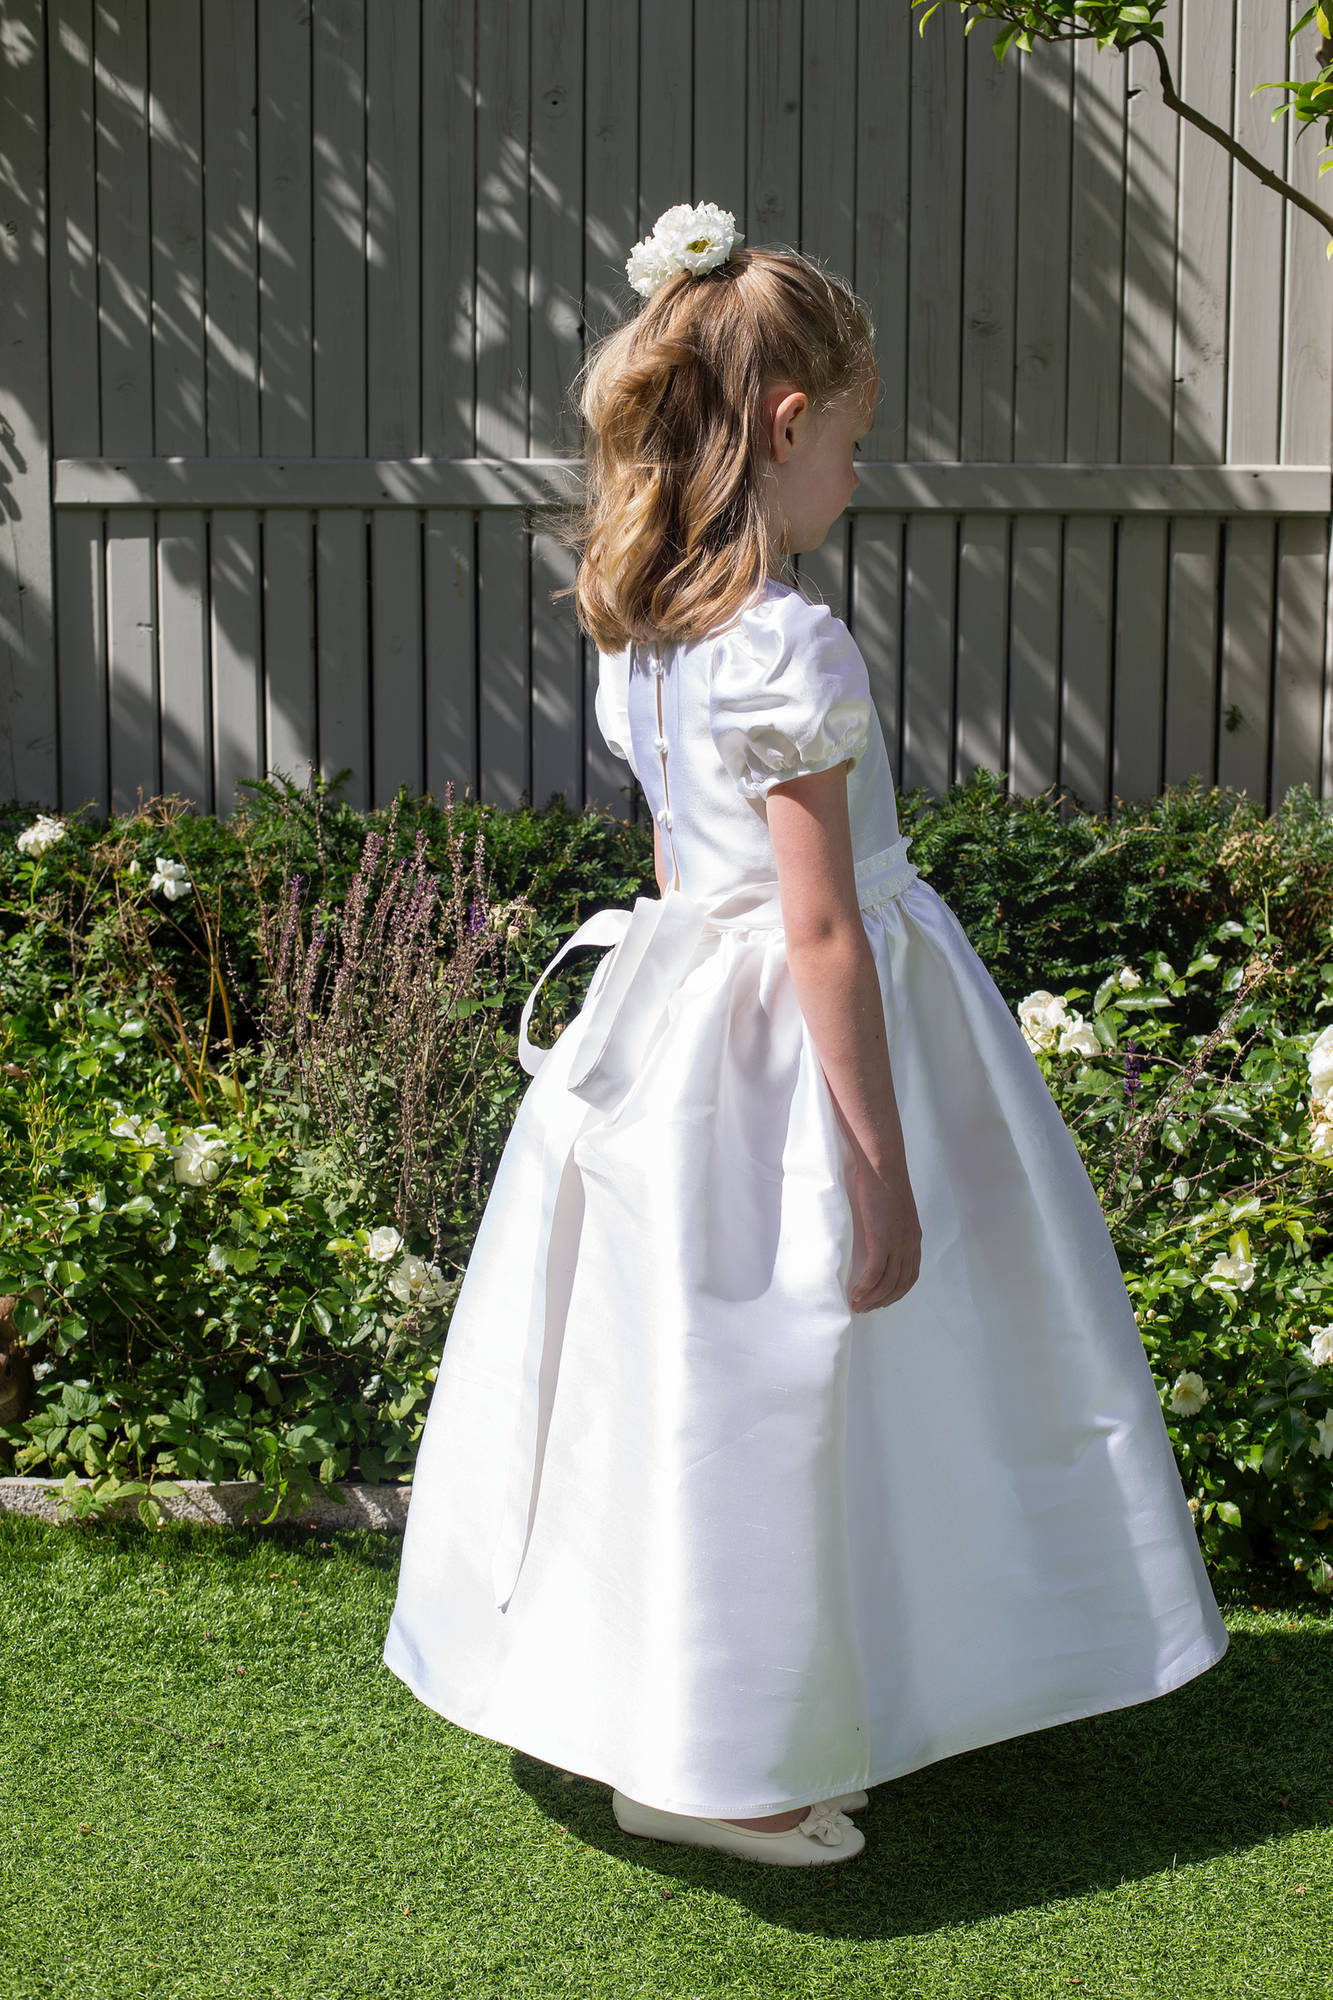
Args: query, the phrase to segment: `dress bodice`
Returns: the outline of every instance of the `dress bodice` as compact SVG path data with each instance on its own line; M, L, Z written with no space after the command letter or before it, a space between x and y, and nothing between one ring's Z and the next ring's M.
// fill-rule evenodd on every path
M788 587L770 582L759 599L727 630L692 643L632 647L600 658L597 719L610 749L630 763L660 829L668 880L692 900L733 924L774 901L776 869L766 816L767 794L776 784L850 761L848 800L854 861L870 864L899 840L891 771L862 656L843 622Z

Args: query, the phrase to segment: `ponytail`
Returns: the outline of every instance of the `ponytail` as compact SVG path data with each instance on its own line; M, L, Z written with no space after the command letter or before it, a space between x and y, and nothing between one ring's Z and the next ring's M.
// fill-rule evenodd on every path
M600 344L587 366L581 403L587 472L584 504L570 535L581 556L575 592L580 623L604 652L617 652L633 641L695 640L732 622L763 585L771 561L761 490L767 458L761 423L762 392L772 382L792 383L818 408L849 391L867 392L875 376L871 322L849 286L792 251L737 251L702 277L682 272L665 283L635 317Z

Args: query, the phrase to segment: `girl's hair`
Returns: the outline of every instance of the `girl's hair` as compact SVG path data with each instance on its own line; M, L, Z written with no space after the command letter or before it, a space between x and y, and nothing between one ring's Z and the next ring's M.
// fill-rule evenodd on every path
M680 274L667 282L635 317L601 342L586 366L581 404L587 472L584 505L570 535L581 556L575 591L580 622L606 653L636 641L695 640L730 623L761 588L772 561L760 489L768 457L761 426L762 391L772 382L793 383L817 410L849 392L869 396L875 376L871 319L849 285L794 251L738 250L706 275Z

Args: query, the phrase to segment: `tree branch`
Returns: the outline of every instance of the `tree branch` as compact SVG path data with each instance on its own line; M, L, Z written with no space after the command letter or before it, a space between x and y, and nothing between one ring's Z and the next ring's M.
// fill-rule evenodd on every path
M1323 208L1301 190L1272 171L1227 132L1181 98L1175 88L1169 63L1164 49L1155 37L1143 36L1140 40L1152 49L1159 68L1164 100L1167 107L1220 145L1264 185L1323 224L1333 236L1333 213Z

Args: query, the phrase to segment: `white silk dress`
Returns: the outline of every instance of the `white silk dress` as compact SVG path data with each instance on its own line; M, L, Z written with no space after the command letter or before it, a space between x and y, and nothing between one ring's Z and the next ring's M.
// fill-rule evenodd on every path
M697 644L602 658L597 717L612 749L631 762L661 827L670 885L664 899L592 918L578 937L610 945L585 1003L530 1084L498 1172L449 1332L416 1471L386 1662L424 1702L454 1722L674 1813L745 1818L816 1802L999 1739L1146 1700L1179 1686L1218 1660L1226 1645L1129 1302L1095 1194L1018 1026L946 905L916 874L899 836L890 770L861 655L839 620L773 584L731 630ZM848 799L863 917L882 986L894 1078L924 1239L919 1283L899 1304L853 1317L846 1296L857 1265L845 1141L788 972L765 800L773 783L849 761Z

